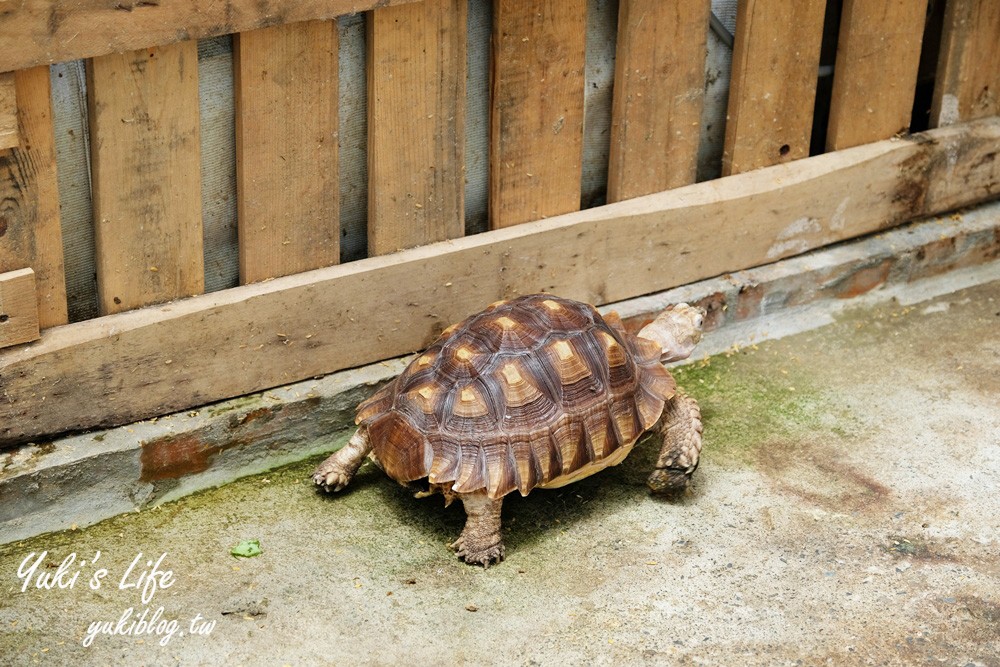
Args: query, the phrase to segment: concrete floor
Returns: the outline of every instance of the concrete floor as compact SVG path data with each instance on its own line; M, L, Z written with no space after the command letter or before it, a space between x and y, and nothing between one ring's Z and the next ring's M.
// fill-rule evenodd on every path
M460 507L443 508L439 497L418 501L368 465L344 496L329 498L316 493L306 481L314 460L79 531L58 533L0 547L0 659L2 664L629 664L1000 664L1000 281L914 305L855 311L823 329L714 357L678 370L678 380L703 403L707 447L692 491L678 503L651 499L643 483L656 454L642 446L622 465L563 489L510 498L504 508L507 561L486 571L459 563L445 547L462 529ZM178 620L175 635L99 635L83 647L91 622L118 621L130 606L135 616L163 608L158 621ZM136 588L118 589L129 563L141 552L140 563L124 581L133 584L147 559L159 559L175 580L144 605ZM71 552L78 557L61 582L81 572L72 588L34 589L39 573L53 575ZM30 553L49 552L23 593L17 571ZM228 553L242 539L259 539L263 555L239 560ZM190 633L195 615L215 623L209 635ZM101 566L109 572L96 591L87 584Z

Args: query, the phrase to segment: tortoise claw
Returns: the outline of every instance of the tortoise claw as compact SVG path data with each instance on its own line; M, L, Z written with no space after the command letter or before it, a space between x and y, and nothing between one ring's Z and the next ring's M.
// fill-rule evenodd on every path
M673 468L663 468L655 470L649 477L647 481L647 485L653 493L669 497L676 497L682 495L689 487L693 469Z
M474 565L480 565L487 569L494 563L499 563L503 561L505 556L505 546L500 542L485 546L476 544L474 540L467 540L464 534L449 546L456 551L456 555L467 563Z
M312 478L315 484L327 492L338 492L345 488L352 479L353 475L338 466L324 464L313 474Z

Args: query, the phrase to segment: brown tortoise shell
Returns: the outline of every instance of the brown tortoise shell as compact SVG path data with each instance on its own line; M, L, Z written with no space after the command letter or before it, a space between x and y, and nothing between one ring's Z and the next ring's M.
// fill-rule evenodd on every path
M643 432L654 425L677 388L672 377L659 362L660 348L656 343L627 333L615 313L603 318L592 306L540 293L498 303L448 329L396 379L359 406L356 422L368 430L374 456L389 476L403 483L427 477L432 484L453 484L452 490L464 494L485 489L490 498L497 499L516 489L524 495L537 486L555 485L575 471L588 474L621 459L613 453L625 454Z

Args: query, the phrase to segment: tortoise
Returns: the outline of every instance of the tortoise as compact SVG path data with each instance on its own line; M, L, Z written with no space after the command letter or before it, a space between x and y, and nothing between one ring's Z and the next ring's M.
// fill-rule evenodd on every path
M591 305L547 294L534 294L496 303L444 331L428 349L414 359L399 376L357 407L357 430L347 444L324 461L313 474L314 483L326 491L339 491L346 487L367 456L401 485L424 484L418 498L440 492L448 505L456 498L462 500L467 516L465 528L452 547L465 562L486 567L504 559L500 516L503 497L516 490L525 496L535 488L557 488L622 462L644 432L651 429L662 439L660 455L647 484L656 493L673 495L686 489L698 463L702 442L701 413L695 400L679 391L664 363L687 358L700 338L704 312L684 303L669 307L635 335L627 332L616 312L603 316Z

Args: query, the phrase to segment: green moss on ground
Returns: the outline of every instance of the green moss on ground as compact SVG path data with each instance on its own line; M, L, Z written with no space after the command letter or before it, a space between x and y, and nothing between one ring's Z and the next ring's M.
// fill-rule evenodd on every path
M680 386L699 401L705 426L703 458L721 463L750 465L756 461L755 452L763 445L796 440L800 435L823 433L843 438L854 431L854 422L849 413L813 384L802 361L788 352L780 341L728 352L675 369L674 374Z

